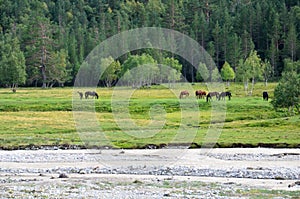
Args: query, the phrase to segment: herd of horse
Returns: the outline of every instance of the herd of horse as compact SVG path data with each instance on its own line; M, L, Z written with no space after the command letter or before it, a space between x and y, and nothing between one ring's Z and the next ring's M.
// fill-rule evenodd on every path
M195 91L195 95L197 99L201 99L206 98L206 100L207 102L213 99L212 98L212 97L216 97L216 100L225 100L226 95L228 98L228 100L231 100L232 95L231 92L227 91L228 92L208 92L200 90L196 90L198 91ZM183 97L187 97L189 96L189 92L185 90L183 91L181 91L179 97L181 100Z
M230 101L232 96L231 92L227 91L228 92L208 92L200 90L195 91L195 93L196 99L201 99L206 98L207 103L208 102L211 101L213 97L216 97L216 100L225 100L227 96ZM86 91L83 95L83 93L78 91L77 93L79 94L81 100L84 96L86 100L87 99L88 99L90 95L93 98L98 99L99 97L98 93L94 91ZM181 99L187 97L189 97L190 93L186 90L183 91L181 91L179 97ZM268 100L268 94L265 90L263 93L263 100L269 101Z

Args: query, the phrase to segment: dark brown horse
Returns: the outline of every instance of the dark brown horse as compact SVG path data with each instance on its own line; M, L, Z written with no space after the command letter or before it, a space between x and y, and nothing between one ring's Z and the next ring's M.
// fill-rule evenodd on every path
M264 91L263 94L263 100L268 101L269 96L268 93L269 92Z
M98 99L99 97L99 95L94 91L86 91L85 94L85 99L88 99L89 96L93 96L91 97Z
M195 92L196 98L200 99L201 97L201 99L205 97L206 95L206 91L198 90Z
M181 91L179 97L180 99L184 97L182 96L188 97L189 96L189 92L185 90L183 91Z
M222 92L219 94L219 98L217 99L222 100L220 99L225 100L225 97L228 96L228 100L231 100L231 95L232 97L231 92Z
M219 97L219 92L209 92L206 97L206 100L207 102L212 99L213 96L216 96L216 101Z

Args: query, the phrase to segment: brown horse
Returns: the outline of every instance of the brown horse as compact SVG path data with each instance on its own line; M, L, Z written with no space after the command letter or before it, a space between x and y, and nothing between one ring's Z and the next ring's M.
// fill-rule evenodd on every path
M212 99L213 96L216 96L216 101L219 97L219 92L209 92L206 97L206 100L207 102Z
M200 99L201 97L201 99L205 97L206 95L206 91L198 90L195 92L196 98Z
M184 97L182 96L188 97L189 96L189 92L185 90L183 91L181 91L179 97L180 99Z

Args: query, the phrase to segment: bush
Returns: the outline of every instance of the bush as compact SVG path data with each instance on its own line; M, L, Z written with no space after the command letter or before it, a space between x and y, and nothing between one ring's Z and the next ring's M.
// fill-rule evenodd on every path
M300 76L298 72L300 68L300 62L293 62L290 60L285 60L285 69L283 73L282 72L282 77L279 83L276 87L274 93L274 99L272 102L273 107L274 106L275 110L284 109L288 109L289 112L293 112L295 108L297 109L298 113L300 113L299 109L300 95Z

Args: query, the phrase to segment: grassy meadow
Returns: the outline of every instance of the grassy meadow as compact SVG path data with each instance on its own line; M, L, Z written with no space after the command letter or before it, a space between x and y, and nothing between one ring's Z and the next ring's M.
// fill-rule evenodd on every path
M148 145L158 145L171 143L184 144L185 138L178 137L174 140L180 129L186 134L179 134L183 136L188 135L190 130L194 131L192 147L200 147L215 116L211 114L211 103L207 103L204 99L195 100L194 91L190 90L190 97L183 99L178 99L178 94L163 86L154 86L149 89L140 89L134 90L130 88L115 89L111 88L96 88L100 97L95 102L96 117L102 129L102 137L91 137L82 133L78 133L75 124L72 106L73 88L54 88L50 89L32 88L19 88L15 94L8 89L0 89L0 149L12 149L25 148L29 146L66 146L75 145L85 147L91 147L95 145L99 147L106 146L108 139L113 147L128 148L143 148ZM300 115L290 116L285 112L275 112L270 103L262 100L262 91L268 91L272 100L275 83L271 83L266 86L262 83L256 83L252 97L245 93L242 85L232 83L227 89L231 91L233 96L231 101L226 100L226 116L222 132L217 140L216 147L254 147L258 146L279 147L300 147ZM113 100L118 101L126 101L122 94L131 93L128 107L119 107L116 113L112 108L112 95L117 92ZM130 113L130 118L120 118L121 123L126 125L120 127L116 121L116 114L126 110ZM194 84L192 89L202 89L207 90L203 84ZM182 116L182 104L187 107ZM188 105L196 102L198 110L193 106ZM81 103L85 103L87 99L83 99ZM149 133L144 135L144 130ZM91 98L88 102L94 102ZM157 109L163 108L162 112ZM76 98L77 103L80 100Z

